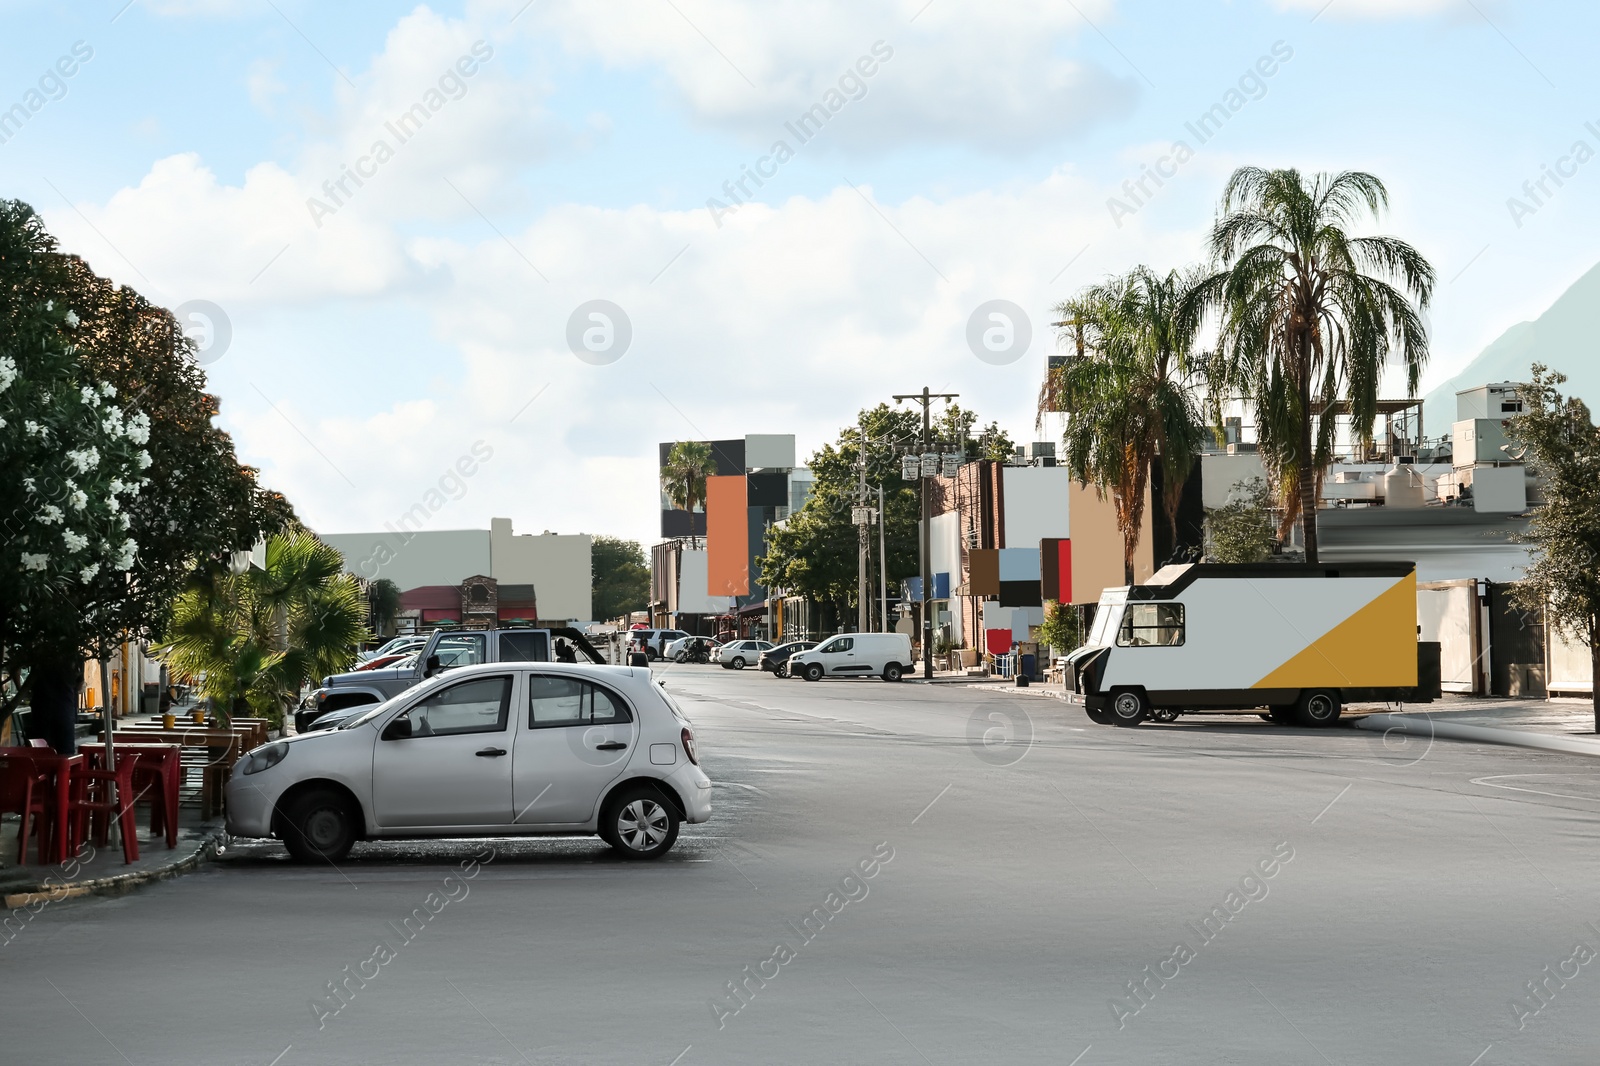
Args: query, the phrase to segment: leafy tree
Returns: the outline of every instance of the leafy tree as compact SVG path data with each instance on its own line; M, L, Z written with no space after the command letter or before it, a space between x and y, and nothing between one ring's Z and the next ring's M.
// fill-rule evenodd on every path
M0 201L0 353L13 360L27 380L13 397L65 399L64 373L72 377L74 395L91 384L99 398L100 431L109 435L120 416L124 439L136 445L137 477L118 477L101 448L101 485L92 492L81 476L73 479L88 499L83 512L124 527L115 561L133 555L127 568L103 565L86 581L59 582L22 596L0 591L0 665L5 681L0 721L21 697L23 671L43 665L61 680L76 672L83 656L102 657L122 641L158 631L172 600L199 564L249 546L293 517L283 497L259 489L252 469L239 465L228 436L213 424L217 401L203 391L204 375L193 359L193 345L168 311L150 305L134 291L96 276L82 260L61 254L32 209L14 201ZM44 473L51 468L29 452L28 422L45 423L13 406L0 415L0 519L11 534L0 554L0 588L21 570L19 531L50 515L21 480L32 477L36 492L71 491ZM55 686L64 699L34 702L35 719L63 718L70 736L71 689ZM71 357L74 364L39 364L46 350ZM112 481L146 483L137 491L110 492Z
M367 598L371 628L376 638L392 636L401 608L401 590L395 582L386 578L380 578L371 582L367 587Z
M1205 519L1209 561L1221 563L1259 563L1271 559L1276 539L1276 520L1272 508L1272 494L1263 478L1256 477L1236 486L1223 506L1209 510Z
M1069 653L1082 645L1085 636L1078 611L1073 605L1049 600L1045 606L1043 623L1039 628L1040 642L1053 648L1060 654Z
M1171 272L1163 276L1143 267L1092 287L1056 307L1063 333L1084 354L1067 360L1048 375L1037 403L1040 423L1047 411L1065 411L1064 461L1074 477L1111 497L1124 544L1125 581L1134 583L1133 563L1144 519L1145 496L1155 463L1163 468L1165 491L1161 506L1176 535L1177 504L1207 433L1189 381L1196 362L1193 320L1180 312L1198 280L1196 273Z
M1389 200L1381 180L1362 171L1306 177L1296 170L1243 167L1229 178L1210 238L1210 251L1219 270L1202 281L1184 302L1186 319L1212 311L1219 321L1219 343L1209 374L1213 396L1242 395L1255 409L1261 453L1285 503L1284 529L1301 520L1307 562L1318 561L1316 507L1322 474L1332 460L1336 412L1345 402L1358 432L1369 442L1384 367L1393 355L1405 366L1408 394L1414 397L1428 354L1428 341L1420 313L1429 303L1435 281L1434 269L1413 246L1392 236L1353 236L1349 230L1363 213L1377 219Z
M306 530L295 528L267 539L265 566L236 575L221 567L207 568L174 603L165 642L155 648L175 670L193 676L206 675L201 691L225 717L247 710L278 722L310 680L347 669L355 661L356 647L370 636L364 623L365 605L357 580L343 570L343 557Z
M1526 459L1539 477L1546 504L1533 512L1526 541L1533 545L1533 561L1515 594L1526 611L1547 616L1551 630L1569 634L1588 645L1591 653L1595 731L1600 734L1600 434L1586 405L1577 397L1564 397L1559 390L1567 377L1535 364L1531 382L1521 390L1526 412L1507 423L1507 437L1523 447Z
M829 607L842 619L855 609L858 590L858 531L851 521L851 508L857 505L862 424L866 431L867 483L875 501L877 485L884 486L886 521L884 533L888 556L887 577L890 584L917 573L920 500L916 486L901 480L898 448L908 447L921 438L920 413L880 405L861 412L856 424L843 429L836 444L825 445L808 461L815 482L805 506L769 530L764 553L759 560L762 584L770 590L781 590Z
M1012 457L1015 446L1008 434L992 421L987 427L977 428L978 414L951 402L932 423L932 432L937 441L960 446L966 460L986 459L1004 463Z
M717 468L710 445L703 442L681 441L674 444L661 471L661 485L673 506L692 514L697 504L705 505L706 479L717 474Z
M599 535L594 537L591 557L593 613L600 620L624 617L633 612L645 609L649 600L651 571L644 551L638 541Z

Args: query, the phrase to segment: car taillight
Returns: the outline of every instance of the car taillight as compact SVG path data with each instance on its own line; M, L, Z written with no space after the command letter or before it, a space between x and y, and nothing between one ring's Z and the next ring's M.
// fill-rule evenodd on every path
M688 758L692 764L698 765L698 758L693 735L687 727L681 730L681 743Z

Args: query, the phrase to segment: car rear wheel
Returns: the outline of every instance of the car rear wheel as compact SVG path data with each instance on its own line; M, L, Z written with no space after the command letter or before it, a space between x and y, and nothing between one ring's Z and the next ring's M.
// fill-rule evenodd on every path
M774 667L773 672L775 677L784 678L788 677L788 668L786 662L779 662Z
M1340 716L1342 708L1339 693L1331 690L1308 690L1302 694L1295 706L1294 717L1296 724L1309 727L1326 727L1335 724Z
M284 843L291 856L302 862L326 861L337 862L345 858L355 841L357 833L356 818L345 798L330 790L315 790L298 797L286 812L283 836Z
M820 681L823 677L824 671L821 663L809 663L804 666L804 671L803 676L806 681Z
M901 680L902 674L902 667L897 663L890 663L885 666L882 676L883 680L887 682L897 682Z
M1149 703L1143 693L1135 689L1122 689L1113 692L1110 713L1114 725L1128 727L1137 726L1149 716Z
M611 801L602 824L601 836L616 850L627 859L644 860L657 858L671 848L678 835L680 820L672 805L653 788L638 786L626 789Z

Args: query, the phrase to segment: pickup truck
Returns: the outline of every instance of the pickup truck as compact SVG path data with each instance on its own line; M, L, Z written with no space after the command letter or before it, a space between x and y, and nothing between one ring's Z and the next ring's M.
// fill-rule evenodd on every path
M296 729L302 733L317 728L316 721L333 712L386 701L435 674L450 668L481 663L561 660L571 653L567 661L576 661L579 655L592 662L602 664L606 661L579 630L571 628L545 629L522 628L498 630L435 630L408 666L341 673L324 677L320 687L303 701L295 716Z

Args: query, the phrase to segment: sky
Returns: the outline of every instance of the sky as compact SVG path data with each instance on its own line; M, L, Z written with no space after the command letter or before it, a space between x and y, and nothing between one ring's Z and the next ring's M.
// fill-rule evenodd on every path
M1600 257L1600 96L1590 50L1600 35L1600 6L1568 0L1007 0L815 0L806 4L728 0L502 0L410 6L275 0L0 1L0 195L32 203L65 249L180 315L203 345L202 361L240 455L319 532L375 531L447 484L430 528L485 528L493 515L513 518L517 532L589 532L657 540L656 442L794 432L803 458L871 405L928 385L1029 441L1044 358L1058 349L1050 307L1087 285L1142 263L1165 270L1200 262L1225 179L1238 165L1372 171L1388 185L1391 209L1368 228L1412 241L1439 271L1425 388L1448 379L1510 325L1536 316Z

